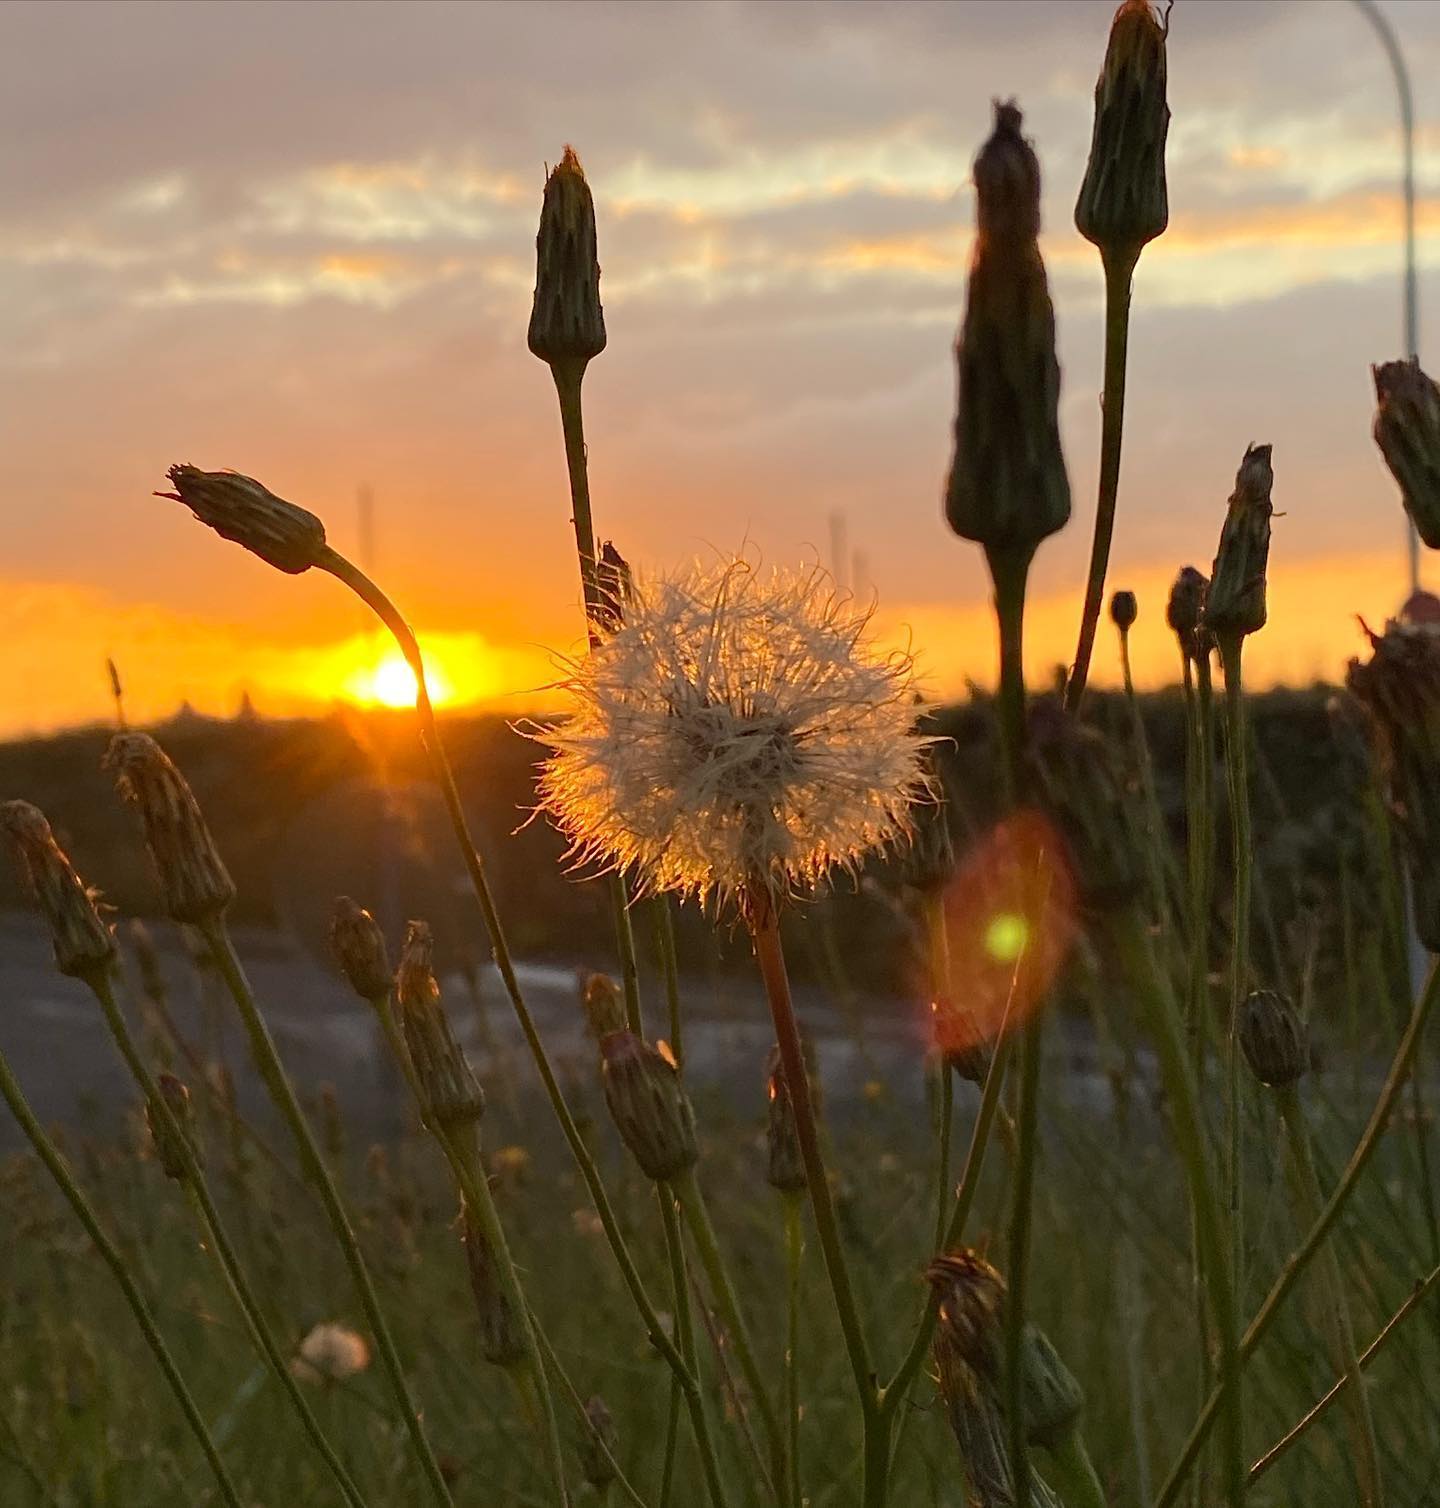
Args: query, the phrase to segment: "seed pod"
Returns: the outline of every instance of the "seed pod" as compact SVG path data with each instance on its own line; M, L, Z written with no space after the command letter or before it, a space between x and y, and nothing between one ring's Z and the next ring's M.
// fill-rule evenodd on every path
M692 1167L698 1158L694 1112L673 1062L627 1029L610 1033L601 1040L602 1076L606 1102L618 1132L646 1176L657 1181L672 1178Z
M463 1238L472 1292L475 1300L481 1333L481 1354L487 1362L500 1367L510 1367L522 1361L527 1354L525 1339L512 1306L500 1286L493 1249L468 1208L463 1211Z
M156 495L184 503L198 520L283 572L298 575L317 563L326 548L325 529L320 519L306 510L275 495L255 479L233 471L206 472L186 463L171 466L167 474L177 490Z
M933 1259L926 1271L926 1277L939 1300L935 1346L937 1354L944 1348L951 1348L981 1379L993 1383L1001 1374L1003 1362L1003 1317L1007 1287L1000 1273L973 1249L965 1248Z
M1032 1324L1025 1327L1021 1350L1022 1394L1027 1439L1030 1444L1054 1451L1076 1432L1084 1404L1083 1390L1044 1333Z
M330 938L333 954L342 972L357 995L368 1002L388 1000L393 980L383 933L371 913L347 896L337 897L332 914Z
M616 1478L616 1469L612 1459L618 1444L618 1434L612 1415L600 1396L591 1396L583 1408L587 1429L580 1448L582 1469L586 1483L598 1490L608 1487Z
M1112 595L1110 603L1110 615L1113 623L1121 633L1127 633L1136 621L1138 616L1138 603L1134 593L1127 590L1117 590Z
M1247 1062L1258 1080L1267 1086L1281 1088L1295 1083L1306 1071L1308 1060L1305 1029L1290 1002L1275 991L1261 990L1251 993L1243 1004L1238 1028L1239 1041Z
M567 145L560 163L546 177L537 245L537 277L527 342L532 353L549 364L577 360L582 366L603 351L607 342L600 296L594 200L574 148Z
M404 1034L414 1073L421 1117L427 1127L442 1134L460 1131L477 1123L483 1117L485 1096L452 1032L440 998L440 989L432 971L433 939L429 926L414 920L409 925L394 985Z
M607 976L601 973L593 973L586 978L582 992L582 1004L589 1033L598 1043L611 1033L626 1030L625 1006L619 987Z
M1202 622L1204 627L1217 642L1257 632L1266 623L1266 578L1271 524L1273 475L1270 445L1251 445L1247 449L1237 474L1213 567Z
M199 923L220 918L237 893L194 796L183 775L156 742L148 734L129 732L115 735L104 758L104 767L114 773L118 792L140 815L148 850L167 914L177 922Z
M1199 659L1201 651L1199 633L1209 587L1208 578L1195 567L1187 565L1180 570L1171 588L1166 615L1168 625L1176 635L1183 654L1191 660Z
M86 887L55 838L46 817L38 808L24 801L9 801L0 806L0 829L6 833L50 934L56 967L64 975L83 978L106 973L115 959L116 947L112 932L101 916L95 893Z
M982 544L988 552L1028 562L1039 544L1069 521L1071 496L1057 427L1060 371L1055 352L1054 314L1038 244L1040 171L1034 151L1021 135L1021 113L1015 104L995 104L995 130L974 162L977 226L964 318L956 347L958 390L953 453L945 501L948 524L959 535Z
M188 1148L191 1158L198 1162L201 1153L194 1135L194 1112L188 1088L181 1080L168 1072L157 1075L157 1086ZM155 1154L167 1178L184 1183L189 1177L184 1149L179 1145L153 1104L146 1103L145 1115Z
M1157 18L1148 0L1123 0L1113 19L1105 58L1095 91L1095 110L1090 153L1075 209L1076 228L1107 257L1133 263L1144 245L1162 233L1168 224L1165 151L1170 113L1167 102L1166 28Z
M771 1049L766 1062L767 1114L766 1136L767 1154L766 1180L772 1187L782 1192L798 1192L806 1187L806 1175L796 1127L793 1104L785 1077L779 1048L777 1043ZM815 1088L812 1076L812 1098Z
M1372 435L1400 489L1404 507L1421 538L1429 548L1440 548L1440 387L1422 370L1416 358L1371 366L1378 401Z

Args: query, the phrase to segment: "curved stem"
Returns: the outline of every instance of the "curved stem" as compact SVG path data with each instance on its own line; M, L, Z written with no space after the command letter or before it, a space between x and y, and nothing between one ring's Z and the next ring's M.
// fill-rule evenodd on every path
M799 1449L799 1429L800 1407L798 1375L798 1358L800 1335L800 1298L803 1251L803 1236L800 1199L797 1193L787 1192L782 1195L786 1265L787 1320L784 1365L784 1390L786 1476L784 1500L788 1508L803 1508Z
M1074 664L1066 688L1065 704L1068 711L1077 711L1083 699L1102 602L1117 503L1122 443L1130 304L1133 273L1139 251L1119 254L1102 252L1105 283L1105 338L1101 442L1096 521Z
M431 1493L437 1502L449 1508L453 1500L425 1431L364 1258L332 1176L295 1095L222 919L215 917L199 924L219 971L235 1003L249 1039L254 1064L295 1143L300 1165L321 1200L370 1326L381 1361Z
M169 1385L208 1463L227 1508L241 1508L241 1500L201 1413L160 1332L147 1303L131 1275L124 1257L103 1229L96 1214L55 1145L37 1120L5 1057L0 1054L0 1092L29 1142L51 1175L118 1284L136 1322Z

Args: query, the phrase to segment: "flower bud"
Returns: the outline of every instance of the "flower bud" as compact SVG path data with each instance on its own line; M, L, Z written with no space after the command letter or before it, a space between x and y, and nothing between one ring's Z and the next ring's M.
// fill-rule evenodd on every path
M233 471L206 472L186 463L171 466L167 474L177 490L156 495L184 503L197 519L227 539L237 543L281 571L298 575L317 563L327 546L323 522L306 510L275 495L256 480Z
M951 804L947 793L944 767L932 742L921 754L921 789L910 808L911 836L909 846L900 850L898 856L899 875L903 883L924 895L935 896L953 876L955 868L954 844L951 827Z
M1247 1062L1258 1080L1267 1086L1281 1088L1295 1083L1309 1066L1305 1029L1290 1002L1273 990L1260 990L1251 993L1243 1004L1238 1027L1239 1042Z
M102 917L94 894L84 884L56 840L44 814L37 807L19 800L0 804L0 827L8 836L31 891L50 932L55 963L61 974L82 978L106 972L115 958L116 946L111 930Z
M1027 562L1042 541L1065 525L1070 515L1070 490L1061 448L1057 414L1061 375L1055 352L1054 314L1038 243L1040 173L1035 153L1020 133L1022 114L1013 103L996 103L996 128L973 165L977 202L977 228L964 317L956 348L958 391L953 454L945 499L946 518L954 532L987 548Z
M1420 536L1429 548L1440 548L1440 387L1422 370L1416 358L1371 366L1378 401L1372 435L1401 491L1403 505Z
M480 1323L482 1357L494 1366L509 1367L521 1362L527 1354L524 1335L510 1302L500 1286L493 1249L468 1208L463 1211L463 1238L471 1286Z
M432 971L433 937L426 923L412 920L408 926L395 984L404 1036L412 1064L422 1121L440 1135L473 1126L483 1117L485 1096L452 1032L440 998L440 989Z
M1117 590L1112 595L1110 603L1110 615L1113 623L1122 634L1127 633L1137 620L1138 614L1138 603L1134 593L1127 590Z
M200 1153L194 1134L194 1112L188 1088L181 1080L169 1073L159 1073L156 1080L159 1091L184 1142L184 1146L179 1144L155 1106L147 1103L145 1113L155 1155L167 1178L183 1183L189 1177L185 1152L187 1147L192 1160L198 1161Z
M347 896L337 897L332 914L330 939L334 956L344 976L361 999L371 1003L389 998L393 980L383 933L371 913Z
M1167 605L1166 617L1168 625L1176 635L1183 653L1189 660L1199 659L1201 651L1199 632L1204 612L1209 585L1208 578L1195 567L1187 565L1180 570L1172 585Z
M613 1418L603 1399L597 1395L591 1397L583 1408L587 1429L580 1448L582 1471L587 1484L599 1490L606 1488L616 1479L616 1469L613 1459L618 1443L618 1435Z
M782 1192L798 1192L806 1187L806 1174L796 1126L793 1104L785 1077L779 1048L777 1044L771 1047L766 1064L767 1114L766 1136L767 1158L766 1181L774 1188Z
M933 1259L926 1271L926 1277L939 1300L935 1346L938 1353L942 1348L950 1348L981 1378L992 1383L1000 1376L1003 1363L1003 1315L1006 1297L1006 1284L1000 1273L973 1249L965 1248Z
M1021 1386L1027 1439L1030 1444L1052 1451L1063 1445L1077 1429L1084 1404L1083 1390L1044 1333L1032 1324L1025 1327L1021 1353Z
M599 270L593 197L574 149L567 145L560 163L546 177L537 243L537 277L527 342L533 354L550 364L567 361L586 363L605 349L606 336L599 292Z
M672 1178L692 1167L698 1158L694 1113L673 1061L626 1029L608 1034L601 1040L602 1076L607 1105L620 1136L647 1176L657 1181Z
M586 978L582 992L582 1004L589 1033L598 1043L612 1033L626 1030L626 1019L624 1002L619 988L612 979L601 973L593 973Z
M148 850L167 914L176 922L198 923L219 918L235 898L235 889L187 781L160 746L148 734L127 732L112 738L103 766L114 773L119 794L139 811Z
M631 601L633 593L633 579L630 566L611 542L606 541L602 544L596 568L596 577L598 600L594 616L597 626L606 633L616 633L624 624L627 604Z
M1167 100L1166 28L1157 18L1149 0L1123 0L1113 20L1104 62L1095 89L1095 110L1090 153L1075 209L1076 228L1106 256L1133 263L1146 243L1163 233L1169 221L1164 154L1170 116Z
M991 1044L984 1038L979 1021L973 1012L958 1006L945 997L931 1000L932 1029L936 1045L948 1070L954 1072L959 1078L982 1087L989 1073L993 1054Z
M1266 577L1270 539L1273 475L1270 445L1251 445L1247 449L1237 474L1213 567L1202 622L1204 627L1217 642L1254 633L1266 623Z

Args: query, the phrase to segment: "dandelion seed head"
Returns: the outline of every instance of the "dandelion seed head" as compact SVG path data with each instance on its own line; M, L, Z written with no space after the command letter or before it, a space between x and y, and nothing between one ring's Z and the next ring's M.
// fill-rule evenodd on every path
M623 626L577 664L564 685L577 703L573 717L537 735L553 751L541 766L540 805L569 840L574 864L629 873L643 892L673 892L723 904L809 893L836 867L853 870L868 853L910 838L912 803L930 796L921 756L929 740L916 730L914 658L877 649L868 635L869 617L819 569L759 571L745 559L636 582Z
M321 1323L313 1327L302 1340L290 1368L293 1376L308 1383L341 1382L365 1370L370 1363L370 1351L367 1341L355 1331L335 1323Z

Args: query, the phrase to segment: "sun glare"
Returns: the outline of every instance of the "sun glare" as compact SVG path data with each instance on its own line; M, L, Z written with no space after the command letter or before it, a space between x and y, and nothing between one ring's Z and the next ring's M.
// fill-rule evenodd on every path
M346 699L365 705L375 705L393 708L403 708L415 705L417 685L412 669L398 650L388 650L367 664L360 664L345 678L342 690ZM432 703L438 707L455 700L453 688L447 675L432 663L427 663L427 681Z

